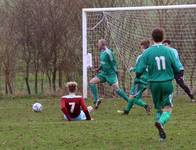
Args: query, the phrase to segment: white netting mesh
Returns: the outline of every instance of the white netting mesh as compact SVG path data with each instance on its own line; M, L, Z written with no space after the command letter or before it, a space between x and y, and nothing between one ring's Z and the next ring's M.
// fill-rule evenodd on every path
M109 43L109 47L113 48L118 60L119 77L120 85L128 92L130 87L131 79L130 75L127 71L128 68L134 65L136 57L140 54L139 45L140 41L146 38L150 38L152 29L156 27L160 27L164 28L165 32L165 38L172 40L172 46L177 49L181 57L181 59L185 67L185 78L186 82L192 89L196 87L196 16L196 8L188 8L186 9L150 10L139 10L121 11L89 12L87 14L87 24L88 28L87 35L87 42L88 52L92 53L93 59L93 66L98 66L99 62L99 52L96 45L99 38L105 38ZM113 94L112 90L105 84L99 86L100 94L103 96L107 96L111 97ZM88 79L92 78L96 74L92 69L88 69ZM176 92L181 93L180 87Z

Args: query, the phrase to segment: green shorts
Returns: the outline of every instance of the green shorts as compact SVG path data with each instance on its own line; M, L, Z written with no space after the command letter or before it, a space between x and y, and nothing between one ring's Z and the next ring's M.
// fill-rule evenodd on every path
M170 106L173 107L173 102L172 104L173 98L173 88L172 81L164 81L160 82L151 82L149 83L152 96L153 100L154 106L156 109L160 110L166 106Z
M131 88L130 93L130 95L134 96L135 98L139 98L139 100L142 96L142 93L147 89L147 85L140 83L134 83Z
M118 79L116 74L114 73L110 74L106 74L102 72L100 73L99 73L95 76L99 78L101 83L107 82L110 86L111 86L119 81L118 80Z

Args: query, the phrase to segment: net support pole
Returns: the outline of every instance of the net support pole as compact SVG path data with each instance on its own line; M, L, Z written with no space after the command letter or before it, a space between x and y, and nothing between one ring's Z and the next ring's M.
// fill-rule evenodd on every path
M82 55L83 59L83 96L86 100L87 96L88 86L87 69L87 64L86 60L87 54L87 15L85 11L82 11L82 42L83 56Z

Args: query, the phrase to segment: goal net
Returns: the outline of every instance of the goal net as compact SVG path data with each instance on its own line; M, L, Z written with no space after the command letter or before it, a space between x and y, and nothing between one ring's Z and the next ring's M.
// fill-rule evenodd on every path
M156 27L162 27L165 31L165 39L169 39L172 43L172 47L176 48L180 54L181 60L185 67L185 81L193 90L196 86L196 16L196 5L194 4L192 5L180 5L162 6L140 7L105 8L83 9L83 91L84 97L87 97L88 89L88 81L97 74L93 69L99 65L99 51L97 48L97 41L102 38L105 38L108 42L109 48L113 49L116 56L118 62L119 80L120 86L126 90L126 92L129 92L130 86L133 80L134 76L130 74L127 70L131 67L135 65L136 58L141 52L139 48L140 41L147 38L151 39L151 33L152 29ZM111 88L106 84L99 84L99 94L103 97L111 97L115 96ZM177 85L175 90L177 94L184 94L181 89Z

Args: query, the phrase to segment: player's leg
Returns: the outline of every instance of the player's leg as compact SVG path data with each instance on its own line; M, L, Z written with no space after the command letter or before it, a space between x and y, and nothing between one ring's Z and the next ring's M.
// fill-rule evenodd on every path
M97 103L95 102L99 99L97 85L96 84L100 82L100 79L97 77L95 77L91 79L89 83L89 86L92 93L94 99L94 103Z
M172 111L172 107L170 106L165 106L158 115L159 115L155 123L155 125L159 132L160 138L161 141L165 139L166 139L166 134L164 130L164 127L166 123L170 120Z
M134 102L134 99L130 99L124 91L124 90L119 87L118 82L116 82L116 83L112 85L112 87L115 91L117 95L124 99L127 103L127 106L122 113L128 115L128 114L130 110L133 106Z
M184 76L184 71L182 70L181 69L180 73L175 75L175 79L177 83L187 94L194 103L195 101L194 96L188 86L185 84L183 76Z
M86 116L84 112L82 111L81 111L79 116L75 118L74 117L74 121L82 121L86 120Z
M112 74L107 76L106 79L106 80L110 86L112 86L113 89L118 96L122 97L125 101L129 102L129 97L128 96L124 91L124 90L119 87L118 80L116 73L114 73Z
M170 120L173 106L173 86L171 81L167 81L169 82L165 82L161 85L163 86L162 94L163 96L161 106L162 104L161 108L162 106L162 113L158 122L160 122L164 127L166 123Z
M84 110L81 110L80 115L72 120L77 121L81 121L86 120L86 116L84 112L82 111ZM87 108L90 114L91 113L94 111L92 106L88 106Z
M146 89L146 85L138 83L137 85L136 83L136 87L134 93L132 93L135 98L134 104L135 104L141 107L147 108L148 105L147 104L142 98L142 95L143 93Z
M128 96L123 89L120 88L118 82L117 82L113 84L112 87L115 91L117 95L124 99L126 102L129 102L129 97Z
M156 120L155 125L159 132L160 138L162 140L166 138L166 134L164 130L164 127L167 122L168 122L171 117L172 107L173 106L172 102L172 98L173 88L172 81L166 81L168 82L156 83L151 84L151 86L150 86L152 94L155 107L158 110L156 114Z
M89 85L90 88L94 98L95 109L99 109L98 108L101 103L101 100L99 99L97 85L95 84L100 83L104 83L106 80L104 73L100 73L95 76L97 77L94 77L94 78L90 80Z
M131 87L130 94L129 98L134 102L132 103L127 105L127 107L125 109L126 112L128 112L132 109L133 105L134 104L135 104L141 107L145 108L146 112L149 113L150 113L151 109L151 106L146 103L142 98L142 93L145 91L146 87L145 85L141 84L137 83L139 84L135 84Z
M166 135L163 127L159 122L160 117L161 117L162 112L161 108L162 109L161 105L159 104L161 104L162 96L162 86L160 82L150 82L150 88L152 96L155 109L157 109L156 118L155 125L158 130L160 138L161 139L165 139L166 137Z
M65 116L67 115L64 115L64 120L68 121L67 120L69 119Z
M94 78L93 78L90 80L89 85L91 91L93 95L94 100L94 104L99 103L100 103L100 100L98 94L97 84L101 82L102 83L106 81L105 78L104 74L102 73L97 74Z

